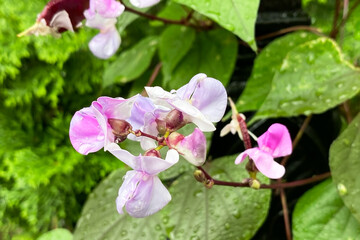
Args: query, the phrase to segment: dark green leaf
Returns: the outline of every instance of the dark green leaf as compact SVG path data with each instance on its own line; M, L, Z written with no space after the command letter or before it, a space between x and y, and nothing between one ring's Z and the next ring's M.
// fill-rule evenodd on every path
M359 207L360 197L359 193L360 185L360 181L358 177L360 169L360 114L359 114L337 139L332 143L330 150L330 166L334 182L338 187L340 195L344 201L345 204L360 223L360 205Z
M164 75L164 80L165 86L171 78L172 72L176 66L189 50L195 38L195 30L184 26L178 26L174 25L168 27L162 34L160 38L159 45L159 54L163 65L162 67L162 71Z
M186 5L193 9L210 18L226 29L233 32L243 40L249 44L255 52L257 48L254 35L255 29L255 22L257 17L257 13L260 1L258 0L230 0L226 1L220 0L173 0L179 3Z
M125 83L135 79L141 75L149 66L157 48L158 42L157 37L150 36L142 40L130 49L123 51L117 59L105 70L103 78L103 86L106 87L116 83Z
M284 59L289 52L303 43L316 39L318 36L304 32L296 32L298 33L289 34L274 41L264 48L258 56L255 61L251 76L247 82L246 87L236 104L240 112L251 111L259 109L261 105L270 91L274 76L277 70L280 69Z
M228 32L222 29L218 29L207 32L200 32L197 36L195 41L192 47L187 54L176 67L169 82L168 86L173 89L176 89L189 82L192 77L198 73L206 73L208 77L212 77L218 79L225 85L229 82L231 76L236 62L237 50L237 42L234 36Z
M276 117L297 116L303 114L321 113L355 96L360 91L360 71L343 59L343 56L335 42L327 38L320 38L305 43L291 50L284 59L280 68L275 74L272 83L271 89L253 120L271 117Z
M251 239L263 222L266 217L269 205L271 191L267 190L257 190L246 188L237 188L221 186L214 186L210 189L205 188L201 183L196 182L191 172L185 174L174 182L170 189L173 198L168 207L164 209L164 221L169 232L170 239ZM211 162L208 166L210 174L215 178L227 181L240 181L248 177L248 173L244 170L244 165L240 166L234 165L234 160L237 156L227 156ZM267 179L260 177L261 182L268 183Z
M293 213L293 228L294 240L342 240L347 239L360 240L360 226L347 207L343 203L337 192L335 187L330 179L313 188L303 195L298 202Z

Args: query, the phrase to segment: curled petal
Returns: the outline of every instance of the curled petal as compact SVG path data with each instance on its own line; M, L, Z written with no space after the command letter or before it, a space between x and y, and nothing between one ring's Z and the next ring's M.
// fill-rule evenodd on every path
M272 156L275 158L289 155L292 151L292 143L290 135L287 129L284 125L276 123L276 124L271 125L267 131L258 138L258 142L259 146L260 149L267 152Z
M136 7L140 8L144 8L152 6L158 3L161 0L130 0L130 3Z
M120 160L130 167L131 168L135 170L141 170L141 161L138 161L141 159L137 159L137 157L133 155L129 152L127 150L121 149L119 145L115 143L111 143L107 145L107 150Z
M171 108L171 106L168 102L170 99L170 101L174 99L180 99L175 95L177 94L173 94L164 90L160 87L156 86L157 87L145 87L145 89L149 97L149 98L153 100L155 104L162 105L162 106Z
M204 74L197 74L192 78L188 84L178 90L177 93L182 99L186 100L190 100L191 104L201 111L204 116L212 122L216 122L220 121L224 114L227 104L227 94L225 88L221 82L213 78L209 78Z
M70 123L70 128L69 132L70 140L75 150L82 154L87 155L88 153L95 152L101 149L104 145L104 141L105 137L103 131L96 118L92 108L88 107L89 108L84 108L76 112L73 117Z
M95 17L96 13L100 15L105 18L115 18L121 15L125 9L124 4L123 6L120 2L113 0L90 0L89 5L89 9L88 9L84 11L84 15L87 19L91 19Z
M133 217L140 218L148 216L153 214L162 209L171 199L171 195L165 187L157 176L148 176L148 178L144 177L139 183L134 195L132 199L131 199L125 204L128 214Z
M174 146L171 146L175 149L188 161L192 164L196 166L201 166L205 162L206 154L206 139L202 131L201 131L197 128L195 128L192 134L184 138L180 141Z
M272 156L268 153L263 151L258 148L250 148L252 149L248 149L238 156L234 163L238 164L241 162L248 156L253 160L258 170L263 174L269 178L273 179L277 179L282 177L283 176L285 172L285 168L274 160Z
M106 59L110 57L115 54L119 47L121 42L121 39L119 34L115 27L115 26L111 27L111 28L104 32L102 32L95 36L89 43L89 47L92 53L97 57L102 59Z

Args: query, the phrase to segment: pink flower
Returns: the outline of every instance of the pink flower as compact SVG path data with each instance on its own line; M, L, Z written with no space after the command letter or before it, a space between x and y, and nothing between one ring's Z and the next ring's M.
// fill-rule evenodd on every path
M284 125L280 124L272 124L269 128L265 133L258 138L258 143L259 147L252 148L246 150L237 157L234 164L240 164L248 156L253 160L257 168L261 173L270 178L275 179L281 178L285 172L285 168L281 165L274 161L274 158L290 155L292 152L292 143L290 135L287 129Z
M171 133L168 138L167 141L169 148L174 149L188 161L192 164L196 166L200 166L204 164L206 156L206 139L202 131L197 128L196 127L191 135L184 137L183 135L176 132Z
M154 102L156 104L172 109L176 109L182 112L186 121L192 122L198 126L201 131L214 131L215 128L212 122L216 122L220 121L224 114L227 104L227 94L225 89L221 82L213 78L209 78L204 74L201 73L194 76L189 83L185 85L176 91L167 92L160 87L145 87L146 90L149 96Z
M130 3L136 7L140 8L144 8L152 6L158 3L161 0L130 0Z
M129 166L135 170L128 171L124 178L124 181L118 192L118 196L116 200L117 210L120 214L123 214L123 206L130 216L140 218L154 214L165 206L171 199L171 195L161 182L157 175L159 173L169 168L178 162L179 156L175 150L168 150L165 160L154 156L135 156L125 150L121 149L118 145L113 143L108 148L111 153Z
M112 128L109 122L109 119L113 119L124 120L131 124L132 126L141 128L143 123L141 120L152 105L148 103L150 100L139 95L136 95L129 99L101 97L92 103L90 107L84 108L75 113L70 123L70 130L69 132L70 140L74 148L80 153L86 155L89 153L97 151L104 147L107 151L107 145L115 141L115 136ZM146 110L142 107L146 105Z
M117 21L116 18L122 14L125 8L120 2L113 0L90 0L90 8L83 12L87 20L86 22L86 26L98 29L100 30L100 33L93 38L89 43L89 47L93 54L97 57L102 59L106 59L110 57L115 54L119 47L121 43L121 39L115 25Z

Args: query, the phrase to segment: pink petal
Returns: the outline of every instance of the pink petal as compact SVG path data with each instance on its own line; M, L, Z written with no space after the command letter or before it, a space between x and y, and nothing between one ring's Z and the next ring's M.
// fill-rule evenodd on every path
M239 155L235 160L235 164L239 164L243 162L246 158L248 155L249 157L248 151L252 149L247 149L249 150L246 150L240 154Z
M258 148L251 148L243 152L243 156L239 156L236 160L236 162L240 163L238 159L239 157L240 161L244 159L244 155L248 155L254 162L258 170L263 174L269 178L276 179L280 178L284 175L285 171L285 168L281 165L277 163L269 153L263 151Z
M82 154L86 155L91 152L95 152L101 149L104 145L104 139L105 137L103 131L95 117L92 107L88 107L80 110L75 113L70 123L70 128L69 132L70 140L75 150Z
M189 100L191 96L192 96L198 85L198 82L207 78L207 75L203 73L198 73L200 74L196 74L189 82L189 83L183 86L176 91L176 93L181 99L185 100Z
M123 210L122 210L126 203L133 195L135 191L139 181L141 180L138 176L139 171L128 171L124 177L124 180L118 192L118 196L116 200L117 212L118 210L119 214L123 214Z
M95 15L97 12L101 17L106 18L115 18L121 15L125 9L125 8L120 2L113 0L90 0L89 4L90 8L84 11L84 16L88 19L92 19Z
M290 135L287 129L284 125L276 123L276 124L271 125L267 131L258 138L258 142L259 146L260 149L269 153L269 154L275 158L290 155L292 152L292 143Z
M115 143L109 143L107 146L107 150L120 160L130 167L131 168L135 170L140 170L141 172L141 159L133 155L129 152L127 150L121 149L119 145Z
M126 209L130 216L134 217L139 218L145 217L153 214L162 209L171 199L171 195L165 187L157 176L148 176L148 179L142 179L139 184L132 199L126 203ZM146 176L143 177L146 178Z
M158 3L161 0L130 0L130 3L136 7L140 8L144 8L152 6Z
M206 139L202 131L201 131L197 128L195 128L192 134L186 137L179 142L174 148L175 149L188 161L192 164L196 166L200 166L204 164L206 156Z
M149 98L141 96L140 94L137 94L133 106L131 110L131 116L128 121L132 125L134 129L139 129L143 127L145 122L144 118L146 113L151 113L155 110L155 106Z
M121 38L114 25L113 27L102 33L100 33L93 38L89 43L89 47L92 53L97 57L102 59L106 59L110 57L115 54L119 47L121 42Z

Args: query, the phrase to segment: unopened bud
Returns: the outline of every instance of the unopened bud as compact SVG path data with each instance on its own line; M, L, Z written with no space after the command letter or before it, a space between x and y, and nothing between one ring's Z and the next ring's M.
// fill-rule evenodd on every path
M259 189L261 185L259 181L256 179L251 179L253 178L249 179L249 186L254 189Z
M176 145L185 138L185 136L181 134L176 132L172 132L166 139L166 142L169 148L176 148Z
M211 189L214 184L214 180L212 179L208 179L204 184L206 188Z
M147 150L144 154L146 156L152 156L156 157L161 158L161 155L159 151L154 149L149 149L151 150Z
M176 109L174 109L170 111L166 117L165 122L166 120L166 128L170 130L171 131L175 131L179 129L185 125L186 123L184 120L183 113Z
M112 131L115 136L115 142L118 143L124 141L132 128L130 124L127 121L118 119L108 119L108 123L109 123L112 129Z
M199 170L195 170L194 172L194 176L197 181L203 183L207 180L205 174L204 175L203 171Z
M157 119L155 120L157 124L157 129L160 135L164 135L166 132L166 122L162 120Z

